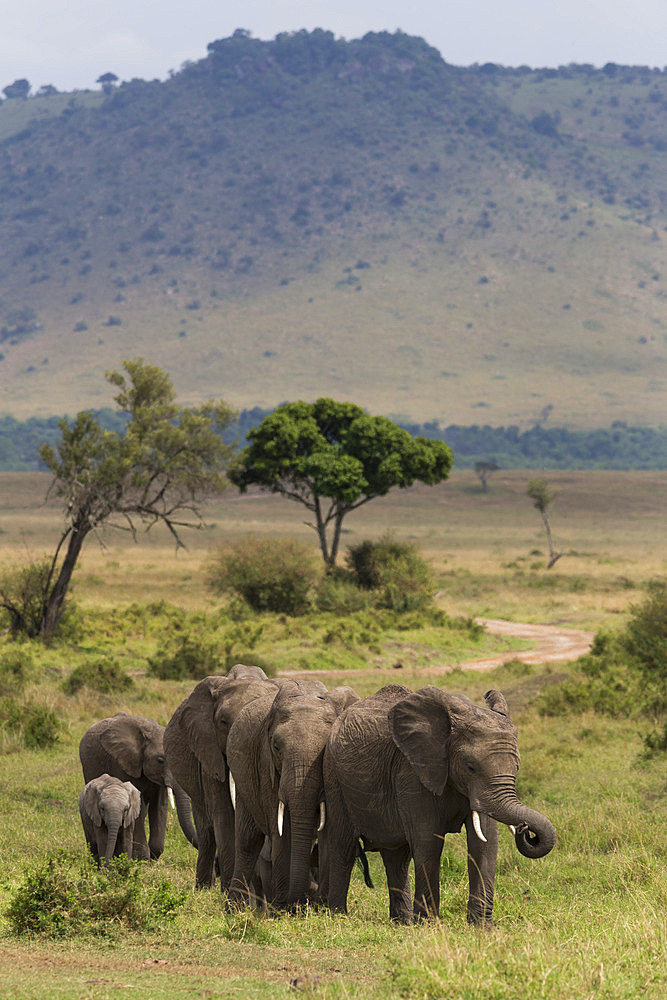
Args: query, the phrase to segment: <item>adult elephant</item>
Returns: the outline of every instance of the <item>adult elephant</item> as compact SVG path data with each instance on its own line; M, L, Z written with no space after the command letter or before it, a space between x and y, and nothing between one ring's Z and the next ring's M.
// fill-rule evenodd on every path
M98 864L108 866L112 858L124 854L133 858L133 837L135 823L141 812L141 798L139 790L130 782L124 782L106 773L89 781L81 792L79 800L79 809L85 836L93 857Z
M228 889L234 866L234 814L227 777L226 749L229 730L240 711L252 700L261 696L275 696L280 682L269 680L260 667L239 665L233 667L226 676L209 676L199 682L188 697L179 705L166 727L164 737L164 749L171 772L190 797L197 836L198 855L195 884L197 888L211 887L215 882L214 865L217 853L222 891Z
M380 850L387 874L391 918L402 923L424 916L437 916L439 908L439 865L445 834L467 828L469 895L467 913L469 922L491 924L497 848L497 822L515 827L516 848L527 858L540 858L553 849L556 833L548 819L523 805L516 796L515 779L519 764L517 733L502 693L493 690L486 693L484 709L465 698L429 685L416 692L393 684L354 705L334 725L324 754L324 781L327 806L328 902L333 910L346 912L348 887L357 839L361 835L367 848ZM412 856L415 870L414 902L410 899L408 868Z
M123 781L130 781L141 793L141 810L134 829L133 857L144 860L157 860L164 850L168 802L174 796L183 825L187 828L190 804L183 790L175 783L166 761L163 744L164 727L151 719L122 712L99 721L89 728L81 739L79 753L85 782L106 773ZM146 841L145 820L148 814L150 838ZM196 836L190 821L190 840Z
M359 697L348 687L327 692L324 686L312 681L289 681L274 695L255 699L240 712L229 733L227 744L227 760L235 791L236 815L235 838L235 862L229 897L232 905L256 901L252 891L255 867L266 838L270 840L271 872L270 903L276 907L289 906L306 901L309 892L311 855L314 838L324 827L325 813L323 798L322 756L331 728L339 713Z

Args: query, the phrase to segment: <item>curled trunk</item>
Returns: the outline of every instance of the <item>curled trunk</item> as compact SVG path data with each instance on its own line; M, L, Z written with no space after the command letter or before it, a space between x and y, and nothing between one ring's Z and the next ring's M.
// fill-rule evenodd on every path
M520 853L527 858L536 859L546 856L554 847L556 839L555 829L549 820L540 813L525 806L517 800L515 806L499 811L489 809L489 814L499 822L516 827L515 842Z

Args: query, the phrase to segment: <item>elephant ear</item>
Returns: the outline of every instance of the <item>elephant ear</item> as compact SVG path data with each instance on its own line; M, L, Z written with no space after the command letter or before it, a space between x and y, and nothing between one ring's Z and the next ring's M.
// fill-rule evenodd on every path
M94 826L99 827L102 823L102 818L99 809L98 801L99 787L97 779L87 783L81 794L80 801L80 805L82 809L92 822Z
M124 784L128 792L129 800L129 808L123 823L124 827L128 827L138 819L141 807L141 796L139 790L130 782L125 782Z
M225 678L212 676L200 681L184 704L182 714L182 726L189 744L202 767L208 774L222 782L226 781L226 764L218 741L214 718L219 688L226 683Z
M449 764L449 741L451 729L450 713L446 695L439 689L433 686L427 686L396 703L389 711L389 729L395 744L407 759L422 784L434 794L441 795L448 778Z
M328 695L329 699L333 702L337 715L339 715L352 704L360 700L359 696L352 687L345 685L340 685L329 690Z
M262 743L262 755L267 761L269 775L271 787L273 789L276 783L277 771L271 748L268 730L266 725L264 724L261 737Z
M106 753L114 759L127 774L133 777L141 777L143 766L144 742L144 736L140 727L134 718L124 713L121 713L109 720L109 725L100 732L100 743Z
M488 708L493 711L510 719L510 711L506 700L500 691L492 689L485 693L484 699Z

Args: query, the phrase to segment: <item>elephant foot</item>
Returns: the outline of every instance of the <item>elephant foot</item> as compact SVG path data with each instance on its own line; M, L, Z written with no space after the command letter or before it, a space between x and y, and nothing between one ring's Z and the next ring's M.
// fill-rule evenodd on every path
M477 927L482 930L494 930L494 924L491 915L480 914L469 911L467 913L467 922L469 925Z

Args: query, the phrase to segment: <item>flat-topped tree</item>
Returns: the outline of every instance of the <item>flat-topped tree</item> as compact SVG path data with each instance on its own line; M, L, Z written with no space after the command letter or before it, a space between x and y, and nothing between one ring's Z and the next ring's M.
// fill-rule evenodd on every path
M343 519L347 514L373 499L385 495L394 487L405 488L419 481L433 486L447 478L452 465L452 451L444 442L413 436L386 417L368 415L356 404L321 398L312 403L298 401L281 405L248 434L250 444L233 460L228 471L229 478L243 493L252 485L302 503L314 516L314 522L308 522L317 532L324 563L330 568L334 566L338 552Z
M137 524L143 523L148 529L158 522L167 526L178 546L182 545L181 528L201 526L200 503L221 492L226 484L224 468L234 448L224 443L220 434L236 417L225 401L210 401L197 408L181 408L175 401L175 392L169 374L137 357L122 362L123 372L109 371L105 378L119 390L114 402L129 418L122 432L104 431L90 412L80 412L71 424L67 419L60 420L61 441L55 448L43 444L39 455L54 477L49 491L62 499L65 509L65 527L42 584L41 618L34 630L43 638L50 638L59 623L72 574L87 535L103 526L123 528L136 535ZM8 607L5 600L4 606L14 620L19 609Z

